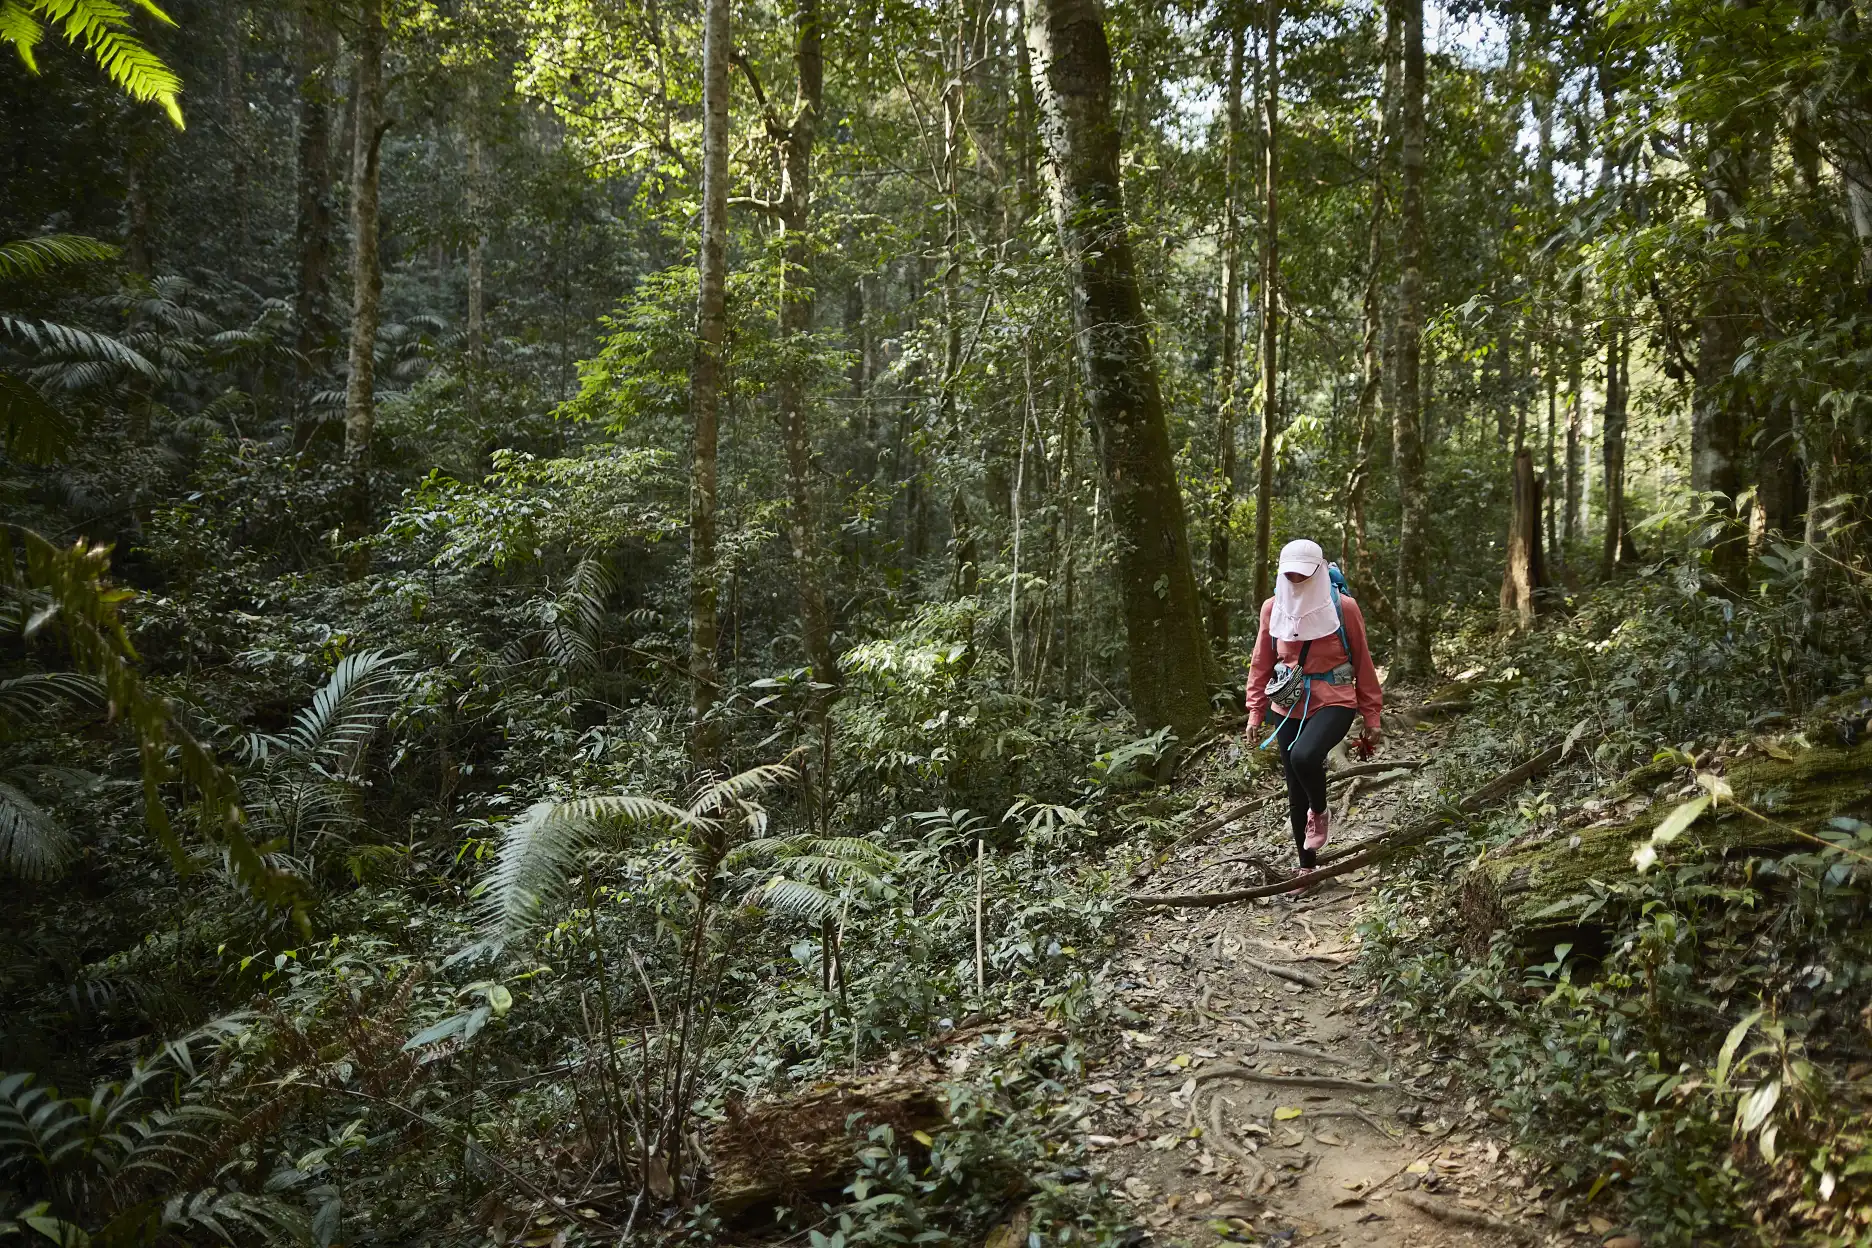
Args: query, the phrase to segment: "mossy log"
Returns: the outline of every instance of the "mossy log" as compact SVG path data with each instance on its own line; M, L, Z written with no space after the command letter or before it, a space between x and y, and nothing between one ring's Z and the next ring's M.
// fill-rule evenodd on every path
M1561 827L1533 841L1524 838L1489 853L1465 873L1460 886L1460 914L1467 945L1479 952L1498 931L1508 930L1526 947L1578 927L1576 911L1559 903L1589 891L1590 882L1626 879L1634 872L1632 856L1660 821L1687 797L1675 787L1666 795L1651 795L1644 787L1671 775L1652 766L1637 784L1628 776L1611 793L1633 795L1605 821L1584 827ZM1661 865L1789 852L1810 844L1792 830L1813 834L1835 816L1872 814L1872 740L1849 749L1831 745L1798 751L1785 758L1759 752L1729 761L1723 774L1740 803L1767 817L1766 821L1731 805L1705 816L1660 854Z
M947 1105L935 1073L886 1075L854 1082L823 1084L799 1095L745 1109L731 1106L727 1121L713 1130L709 1140L713 1177L709 1198L715 1213L729 1219L758 1205L783 1205L844 1185L854 1172L856 1155L873 1127L887 1124L895 1130L900 1147L910 1143L914 1132L933 1130L947 1122Z

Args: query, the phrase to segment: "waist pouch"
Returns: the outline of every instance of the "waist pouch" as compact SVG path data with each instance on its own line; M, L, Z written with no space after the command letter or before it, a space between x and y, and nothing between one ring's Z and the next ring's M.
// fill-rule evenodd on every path
M1304 673L1304 650L1300 662L1293 664L1277 664L1265 687L1266 695L1270 702L1290 703L1301 694L1303 687L1311 681L1320 681L1334 685L1350 685L1356 682L1355 668L1349 661L1323 673Z

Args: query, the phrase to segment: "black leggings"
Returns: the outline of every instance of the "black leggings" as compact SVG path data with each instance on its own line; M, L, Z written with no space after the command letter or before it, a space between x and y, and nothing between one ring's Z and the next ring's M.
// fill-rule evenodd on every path
M1304 719L1290 717L1280 723L1276 734L1288 790L1292 830L1301 867L1309 869L1315 865L1316 853L1304 847L1306 819L1309 811L1327 810L1327 781L1325 765L1328 754L1347 734L1355 718L1354 708L1330 705L1313 712Z

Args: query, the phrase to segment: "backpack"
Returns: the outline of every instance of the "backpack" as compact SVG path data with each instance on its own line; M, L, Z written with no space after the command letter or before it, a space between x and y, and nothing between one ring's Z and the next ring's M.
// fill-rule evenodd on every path
M1338 619L1338 635L1350 661L1350 644L1343 624L1343 616L1339 601L1341 594L1350 594L1349 583L1344 573L1337 564L1328 562L1328 570L1330 587L1336 615Z

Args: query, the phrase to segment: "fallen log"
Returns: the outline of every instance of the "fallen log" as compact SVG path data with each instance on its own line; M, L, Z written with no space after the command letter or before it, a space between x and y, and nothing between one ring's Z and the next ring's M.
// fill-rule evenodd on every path
M893 1127L901 1143L947 1122L946 1100L934 1075L926 1078L901 1073L846 1083L820 1085L802 1094L744 1109L730 1101L727 1120L711 1132L708 1143L713 1175L709 1198L714 1212L728 1218L762 1204L788 1204L845 1184L853 1172L858 1149L865 1145L868 1130L881 1124Z
M1451 812L1442 812L1336 852L1329 850L1320 866L1282 881L1219 893L1197 894L1130 894L1127 900L1149 907L1201 908L1218 906L1303 889L1331 878L1350 873L1385 856L1429 838L1449 824L1451 813L1474 814L1527 780L1547 772L1565 756L1566 746L1558 743L1496 777L1456 802Z
M1589 827L1558 827L1536 842L1518 841L1490 852L1462 874L1458 891L1458 914L1466 947L1485 950L1495 933L1506 930L1528 949L1579 937L1581 912L1597 895L1592 883L1628 879L1633 873L1632 853L1666 815L1686 799L1682 796L1662 796L1643 808ZM1835 816L1872 814L1872 741L1850 749L1826 746L1801 751L1786 758L1762 756L1728 759L1724 776L1739 802L1769 817L1753 816L1733 804L1714 809L1659 855L1665 864L1778 854L1809 844L1801 834L1818 832ZM1651 765L1612 786L1613 794L1645 789L1672 774ZM1617 915L1601 908L1596 924L1612 924Z

